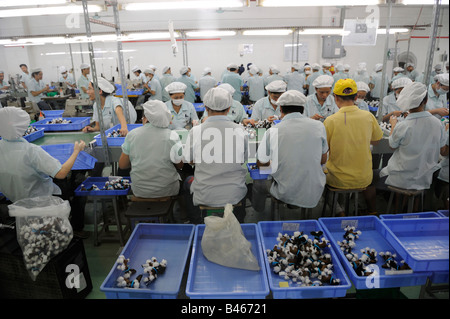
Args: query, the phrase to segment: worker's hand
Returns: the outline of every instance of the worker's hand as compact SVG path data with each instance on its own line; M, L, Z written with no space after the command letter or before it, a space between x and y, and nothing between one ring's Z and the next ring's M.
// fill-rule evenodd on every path
M449 127L449 123L447 123L445 127L445 130L448 131Z
M389 120L389 123L392 125L390 126L394 126L398 121L397 117L393 115L392 115Z
M89 126L85 126L82 130L82 132L86 133L94 131L94 130L91 126L87 125Z
M257 121L253 120L255 119L250 119L248 120L244 120L244 124L250 124L253 126L256 126ZM249 121L246 123L245 122L245 121Z
M278 117L274 116L270 116L266 119L270 122L273 123L273 121L278 119Z
M80 140L80 142L77 142L77 140L74 144L74 152L80 152L84 150L86 145L84 141Z
M207 115L206 117L205 117L202 119L201 120L202 123L205 122L208 117Z
M402 111L393 111L392 114L391 118L393 116L398 117L402 115Z
M324 118L324 117L316 113L317 114L314 114L311 118L315 120L319 120Z
M44 89L44 92L48 92L50 89L49 85L47 84Z
M444 108L439 108L435 110L436 113L434 114L437 114L441 116L448 116L449 114L449 109L442 107Z
M121 129L119 131L122 137L124 137L128 134L128 130L126 126L125 127L121 127Z
M193 126L197 126L199 123L199 121L197 120L193 120L192 123Z

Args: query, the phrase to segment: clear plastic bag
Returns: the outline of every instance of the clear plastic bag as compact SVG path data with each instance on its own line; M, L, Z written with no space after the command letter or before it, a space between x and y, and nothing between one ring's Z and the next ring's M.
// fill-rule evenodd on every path
M16 217L16 224L17 240L22 250L26 268L32 280L35 281L38 275L49 261L53 257L65 249L73 238L73 231L69 221L70 209L69 201L65 201L58 197L51 196L41 197L23 199L18 201L8 206L10 217Z
M205 227L201 243L202 250L204 255L209 261L228 267L258 271L260 268L258 262L251 250L251 243L245 238L240 224L234 215L232 205L226 204L223 218L216 216L209 216L204 219Z

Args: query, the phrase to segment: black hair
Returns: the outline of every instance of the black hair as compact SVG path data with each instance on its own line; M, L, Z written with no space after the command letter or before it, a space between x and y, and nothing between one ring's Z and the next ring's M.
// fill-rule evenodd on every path
M19 67L20 67L24 66L28 68L29 67L25 64L20 64Z
M209 107L205 105L206 108L208 112L209 115L210 112L223 113L228 113L228 110L229 108L224 109L226 110L219 111L210 109Z
M134 71L137 72L139 74L143 73L142 72L141 70L136 70L138 71Z
M230 68L230 71L236 71L238 69L234 68Z
M39 72L35 72L31 73L31 75L34 79L35 75L37 75L42 71L37 71Z
M286 114L298 112L303 114L304 110L304 106L292 105L282 105L284 106L280 106L282 113Z
M351 101L355 100L355 98L357 94L347 95L345 96L341 95L337 95L336 93L336 96L344 101Z

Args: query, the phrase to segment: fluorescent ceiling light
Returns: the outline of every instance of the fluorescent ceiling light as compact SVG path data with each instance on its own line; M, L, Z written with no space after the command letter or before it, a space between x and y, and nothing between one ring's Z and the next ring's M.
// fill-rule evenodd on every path
M409 29L405 28L390 28L389 32L390 34L401 33L406 33L410 31ZM386 28L381 28L383 29L377 29L377 34L383 35L381 34L386 34Z
M170 33L168 32L150 32L144 33L131 33L126 36L123 40L129 41L136 40L140 40L159 39L169 39L170 37ZM174 33L174 36L177 37L179 36L178 33Z
M260 5L264 7L294 7L317 6L359 6L376 5L380 3L380 0L363 0L365 1L357 0L337 0L333 1L327 0L316 0L312 1L298 0L260 0Z
M201 9L222 8L226 8L243 7L243 0L204 0L202 1L169 1L137 3L130 3L124 6L125 10L130 11L155 10L188 9Z
M269 35L267 36L274 35L274 36L278 35L282 36L283 35L287 35L292 33L292 30L286 29L272 29L270 30L247 30L243 31L242 35Z
M402 4L407 5L434 5L436 1L432 0L403 0L402 3ZM441 0L441 5L449 5L449 0Z
M186 35L190 37L205 37L224 36L232 36L236 35L236 31L216 31L212 30L210 31L196 31L186 32Z
M57 15L79 13L83 13L83 7L79 5L70 5L66 6L46 7L35 8L17 9L0 10L0 18L15 17L30 16L53 15ZM102 7L97 5L88 5L88 9L89 13L98 12L102 11Z
M26 43L24 44L33 43L46 43L61 44L65 44L66 42L66 38L62 37L44 37L42 38L21 38L16 41L19 43Z
M299 34L302 35L347 35L351 32L349 31L344 31L344 29L340 28L317 28L315 29L306 29L299 31Z
M64 4L68 2L68 0L1 0L0 3L0 7L11 7L26 6L47 5L53 5Z

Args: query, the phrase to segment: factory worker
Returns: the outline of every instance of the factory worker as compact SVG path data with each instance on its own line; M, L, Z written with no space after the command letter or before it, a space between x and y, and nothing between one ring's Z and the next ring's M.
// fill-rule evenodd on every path
M291 73L287 74L284 76L284 80L287 84L287 90L296 90L302 93L303 93L303 88L305 84L305 79L300 75L301 66L297 64L293 64L291 68Z
M369 84L369 86L371 89L371 97L375 99L379 99L381 97L382 91L381 93L382 79L382 74L383 64L380 63L375 65L374 69L375 73L371 76ZM387 77L385 79L385 85L384 87L387 93L388 85L389 85Z
M154 73L154 78L159 81L160 81L160 79L156 72L157 68L155 65L149 65L148 68L152 69L154 71L153 75ZM190 69L189 70L190 72Z
M242 93L241 92L243 89L243 77L239 76L238 72L238 68L237 64L230 64L229 67L229 73L225 74L222 79L222 83L227 83L231 85L235 90L235 92L232 97L235 101L241 102L242 97Z
M314 94L315 94L315 89L313 85L312 84L317 77L320 76L320 72L319 74L320 69L320 65L316 63L315 63L311 65L312 70L312 74L307 77L306 80L305 86L307 93L308 96Z
M307 89L306 82L309 76L312 75L313 71L312 73L312 68L309 64L305 64L304 69L304 73L302 74L300 74L304 77L304 81L305 83L303 87L305 91Z
M0 70L0 90L8 90L10 86L8 82L5 80L4 75L4 71Z
M127 123L134 124L137 117L136 112L130 101L128 101L128 111L130 119L126 118L126 113L123 108L123 99L114 97L112 94L115 89L114 85L102 77L97 77L101 107L101 111L103 123L103 129L106 130L116 125L120 124L120 128L119 131L122 136L126 136L128 133ZM100 130L100 124L98 116L97 103L94 102L93 107L93 115L92 120L95 124L94 127L89 125L83 128L82 132L92 132ZM95 90L92 82L89 83L88 93L90 100L95 102Z
M144 71L145 77L144 88L144 92L146 92L150 95L149 99L152 100L162 100L162 90L160 82L156 79L154 74L154 70L150 68L146 68Z
M354 79L355 82L364 82L367 84L369 84L370 80L370 76L368 74L366 68L366 63L364 62L359 62L355 74L353 74L352 79Z
M325 184L326 178L321 165L326 163L328 147L325 128L321 122L315 121L303 115L306 102L306 97L298 91L292 90L282 94L276 103L280 107L282 121L265 132L257 154L258 166L264 166L271 165L273 181L270 190L271 195L287 204L300 207L312 208L317 205L322 195ZM278 142L274 146L271 142L276 138Z
M307 100L304 115L313 119L322 121L329 116L337 112L338 108L331 94L334 81L332 77L328 75L321 75L314 80L313 85L315 87L316 93L307 97Z
M250 68L249 73L250 76L247 79L247 83L249 90L249 96L250 104L254 103L265 96L264 85L264 81L262 77L258 75L259 69L255 66L254 65Z
M59 69L61 75L59 79L59 82L67 83L66 84L68 87L73 89L76 88L76 85L74 80L72 76L68 74L68 73L67 69L63 66L61 66L60 71Z
M332 187L342 189L348 189L367 188L363 193L369 212L376 213L376 190L374 186L369 187L372 181L373 176L372 167L372 155L370 149L370 144L376 144L382 138L383 133L375 117L369 112L360 110L355 104L358 89L356 83L351 79L341 79L336 83L333 91L334 95L334 99L339 111L325 119L324 124L326 130L329 149L329 157L326 166L328 172L327 177L327 184ZM338 211L341 215L346 214L342 210Z
M192 103L185 100L185 92L187 88L186 84L181 82L175 81L166 86L165 90L168 92L171 99L165 103L168 109L172 115L172 121L168 128L177 130L186 128L189 129L198 123L198 116L194 106Z
M234 65L234 64L231 63L227 65L226 69L222 72L221 77L221 82L223 82L223 80L224 76L228 74L230 71L230 67ZM245 72L245 67L244 70ZM236 64L235 66L237 66ZM241 75L240 73L239 75ZM239 71L239 68L238 69Z
M449 73L441 74L436 76L436 81L428 86L428 101L426 105L425 110L429 112L440 120L444 116L449 116L449 111L447 103L447 94L449 91Z
M144 113L143 120L143 126L130 131L122 145L122 153L119 160L119 167L122 169L127 169L131 167L130 177L132 181L131 187L134 195L141 198L158 198L178 195L180 186L180 177L176 169L176 164L179 168L183 165L182 161L182 145L178 135L175 132L168 129L172 116L163 102L156 100L151 100L143 104Z
M401 115L406 116L401 110L397 104L397 100L400 93L404 87L412 82L408 77L403 77L393 81L392 86L393 92L384 97L383 101L382 114L382 122L389 122L390 117L393 115L399 118ZM377 111L380 112L380 107Z
M350 70L351 68L349 64L344 64L344 70L345 78L350 78Z
M42 100L42 97L44 97L44 93L46 93L50 91L49 85L44 83L42 79L43 79L43 74L42 69L36 68L31 70L32 79L28 83L28 99L32 102L36 103L40 110L50 110L52 109L49 104Z
M397 103L402 112L410 112L404 121L398 122L395 116L391 117L390 122L392 126L389 141L389 146L395 150L386 167L383 168L379 174L380 178L385 177L385 184L405 189L413 189L417 190L428 189L431 185L433 173L439 169L438 161L441 147L445 146L447 137L443 126L440 121L424 110L428 99L426 86L422 83L418 82L413 82L404 87L398 98Z
M332 76L332 73L330 72L331 64L329 63L323 63L322 65L322 69L319 71L320 75L327 75Z
M270 83L277 80L283 80L283 78L280 74L280 72L279 68L275 65L271 65L269 68L269 76L267 76L264 80L264 86L266 86Z
M175 79L171 72L171 68L169 66L165 66L162 70L162 77L160 78L160 82L162 93L162 101L165 102L169 101L170 99L169 93L165 90L165 87L171 83L175 81Z
M413 81L418 81L418 77L420 76L419 72L415 69L415 65L412 63L407 63L406 66L406 73L405 75L411 79Z
M435 184L434 188L436 197L443 200L444 209L449 210L449 129L449 124L447 123L445 128L446 132L446 143L440 150L440 154L442 158L441 162L439 163L440 167L440 171L434 174L434 178L433 184Z
M232 121L236 123L242 123L246 126L251 121L248 119L248 115L246 111L241 103L235 100L233 100L233 102L227 115L228 118ZM230 85L227 83L223 83L218 86L218 87L226 90L232 95L234 94L234 88ZM203 114L201 119L202 123L208 118L208 112L206 109L203 113Z
M335 84L338 80L347 78L347 76L344 72L344 66L342 64L338 64L336 67L336 71L337 71L333 76L333 78L335 82Z
M31 74L29 73L28 66L25 64L20 64L19 67L21 68L20 79L20 83L26 90L28 87L28 82L31 81Z
M400 67L395 67L393 70L393 76L391 80L390 85L396 80L402 77L406 77L403 72L404 72L404 69Z
M431 79L435 78L433 77L439 74L443 74L442 67L442 65L440 64L436 64L433 69L434 69L431 73L430 78L431 76Z
M184 162L194 164L195 168L194 177L190 190L193 195L193 202L194 206L203 205L214 207L223 207L227 204L238 205L232 210L239 222L243 223L245 215L245 203L247 191L246 180L247 171L243 166L248 157L247 152L248 137L243 127L231 121L227 116L233 101L231 94L227 90L220 88L214 88L209 90L205 96L204 103L209 116L205 122L193 128L187 138L184 153ZM214 133L212 139L210 133ZM210 151L213 146L213 152Z
M202 101L207 91L217 85L217 81L216 80L211 74L211 68L207 67L203 70L202 76L199 81L199 83L200 97Z
M140 83L141 84L147 83L146 82L146 77L144 73L141 70L139 66L134 66L132 69L133 74L136 76Z
M357 98L355 102L355 106L356 104L360 110L370 111L367 103L365 100L367 93L370 92L369 86L364 82L356 82L357 88Z
M0 110L0 135L2 139L0 143L0 190L7 198L13 202L27 198L56 195L61 195L62 193L60 188L54 184L52 178L63 179L68 175L80 151L84 150L85 144L83 141L75 142L73 151L71 155L63 165L39 146L30 143L21 137L26 131L30 124L30 118L27 112L15 107L5 107Z
M282 93L286 92L287 88L287 84L283 81L280 80L272 82L265 87L268 93L268 96L260 99L254 105L250 121L251 124L254 125L259 121L268 119L267 120L271 122L278 119L281 115L280 109L276 102Z
M186 65L180 69L181 78L180 76L176 81L179 82L184 83L186 86L184 99L188 102L193 103L195 103L196 97L195 98L195 93L199 88L197 84L190 77L189 69Z
M89 99L89 95L87 92L89 88L89 85L90 81L88 77L90 73L90 66L84 63L80 65L81 73L81 75L78 80L77 85L80 91L80 95L81 99Z

